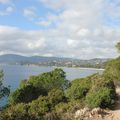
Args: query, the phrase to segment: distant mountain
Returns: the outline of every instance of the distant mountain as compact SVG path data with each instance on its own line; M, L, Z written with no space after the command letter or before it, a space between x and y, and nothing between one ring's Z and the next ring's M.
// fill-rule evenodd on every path
M68 67L74 66L78 67L82 66L85 67L83 66L87 67L88 65L88 67L97 66L95 65L104 66L102 65L110 59L104 59L98 58L87 60L83 60L70 58L66 58L52 57L48 57L36 56L32 56L30 57L24 56L13 54L7 54L3 55L0 55L0 63L3 64L1 63L8 64L34 64L43 65L58 66L70 66Z
M16 62L20 63L18 62L27 62L34 63L43 62L54 61L65 60L69 60L72 58L64 58L52 57L48 57L36 56L32 56L30 57L24 56L13 54L7 54L3 55L0 55L0 63L11 63L12 61L12 63Z

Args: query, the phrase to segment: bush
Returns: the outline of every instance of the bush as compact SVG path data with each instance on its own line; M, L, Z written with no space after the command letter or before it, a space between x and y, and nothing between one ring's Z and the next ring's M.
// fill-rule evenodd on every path
M104 76L100 75L95 75L94 77L93 75L92 81L91 79L92 85L91 90L89 92L86 97L86 101L89 107L93 108L95 107L99 107L103 108L110 107L113 105L115 98L116 100L116 95L114 83L113 81L108 79L104 78Z
M93 108L96 107L108 107L112 106L115 99L116 99L115 86L113 81L105 78L104 76L98 74L94 74L94 75L87 77L88 78L74 80L71 84L70 89L69 87L67 91L66 92L66 96L69 97L70 100L78 100L76 99L83 100L81 99L85 100L88 106Z
M118 59L114 59L110 61L109 61L104 72L104 75L105 77L114 81L120 81L120 57L116 58Z
M32 85L31 84L27 84L23 86L21 87L23 88L19 88L14 92L10 95L10 104L25 103L31 102L33 100L37 98L38 98L38 96L42 94L46 95L46 91L45 93L44 89L41 88L41 89L42 90L38 89Z
M86 95L89 90L90 90L91 86L91 80L88 78L83 78L81 79L77 79L71 82L71 86L66 90L66 96L71 99L76 99L74 100L78 99L85 98Z
M11 104L22 103L20 102L26 103L31 102L31 101L36 99L40 96L43 95L41 96L46 96L50 90L55 89L59 89L63 90L67 87L68 83L68 82L65 77L65 72L61 69L56 69L50 72L44 73L40 75L36 76L31 76L29 80L27 81L25 80L21 82L23 83L21 83L19 88L14 92L10 95L10 102Z
M88 95L87 94L86 101L87 105L91 108L99 107L104 108L109 107L113 105L114 101L111 97L112 96L111 91L111 89L101 87L99 90L95 91L96 90L91 90Z
M23 120L21 119L26 120L34 120L32 118L28 113L29 106L25 104L21 103L23 104L18 104L14 106L11 106L7 109L1 113L0 114L0 120Z
M41 88L41 86L48 92L53 89L65 89L67 86L68 81L66 80L66 76L64 71L61 69L56 69L50 72L44 73L37 76L34 76L30 77L29 81L28 79L28 83L33 84L33 86L38 87L36 88Z
M29 114L34 116L38 119L39 119L45 115L46 113L50 111L50 105L48 100L47 97L41 97L43 96L40 97L36 100L32 101L32 103L29 103L30 109L29 107L28 113L29 111Z
M52 107L53 107L61 102L66 102L67 100L67 98L65 96L63 91L59 89L55 89L51 90L48 94L48 100Z
M73 118L73 113L77 110L84 108L86 105L92 108L96 107L100 107L104 108L112 106L116 97L115 88L114 82L103 75L95 74L88 77L74 80L69 84L65 78L65 73L60 69L56 69L56 70L36 76L32 76L28 81L22 81L22 82L19 88L12 94L10 99L11 103L11 106L7 108L7 109L0 113L0 120L22 120L20 119L29 120L72 120Z

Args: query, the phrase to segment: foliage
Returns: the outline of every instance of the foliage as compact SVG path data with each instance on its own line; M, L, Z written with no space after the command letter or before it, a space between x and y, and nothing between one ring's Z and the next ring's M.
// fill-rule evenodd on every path
M28 105L30 105L29 112L28 110L29 114L35 115L33 116L37 116L35 117L39 119L40 118L42 118L40 117L46 114L46 113L50 111L50 105L48 100L47 97L41 97L43 96L39 97L37 100L31 101L33 102Z
M52 89L48 94L48 100L52 107L53 107L61 102L67 102L67 98L65 96L64 92L62 90L58 89Z
M115 80L120 81L120 57L116 58L118 59L114 59L110 61L109 61L104 72L104 76L109 79L113 80L117 81Z
M92 80L91 83L92 81L92 86L90 91L89 92L86 97L86 102L88 106L92 108L97 107L105 108L107 107L111 107L113 104L116 97L115 88L113 81L109 80L110 79L105 79L104 77L100 75L95 75L97 76L93 76Z
M112 106L116 97L115 88L114 82L110 79L104 75L94 74L85 78L82 78L74 80L69 83L65 78L65 74L63 70L59 69L58 69L53 70L53 71L41 74L42 75L34 76L30 77L27 81L25 80L21 83L19 88L14 92L11 94L10 99L10 106L5 110L0 113L0 119L3 120L22 120L20 119L29 120L73 120L73 113L77 110L81 109L87 105L88 106L92 108L96 107L100 107L104 108Z
M91 80L90 80L93 75L86 78L78 79L77 79L73 81L72 81L70 86L66 91L66 96L71 99L79 99L84 98L91 87Z
M50 72L44 73L40 75L36 76L31 76L28 81L24 80L20 85L20 86L16 91L11 94L10 99L10 103L12 104L24 102L25 103L30 102L35 99L39 97L40 95L45 96L47 95L50 90L55 89L59 89L63 90L68 86L68 82L65 77L65 72L61 69L56 69Z
M90 91L86 98L86 103L87 101L88 106L92 108L99 107L103 108L110 107L113 105L114 101L111 97L112 93L111 95L111 89L109 89L105 87L101 87L99 90L95 91L96 90L91 90L91 93Z
M3 80L4 75L3 71L0 71L0 99L4 97L9 95L10 91L10 89L9 88L4 86L3 83L4 78Z
M11 104L22 103L20 102L26 103L31 101L37 98L38 98L38 96L44 93L45 95L46 93L41 87L41 91L39 88L39 90L32 85L31 84L27 84L18 89L14 92L11 94L10 98L10 102Z
M118 50L119 52L120 50L120 42L118 42L116 46L116 47Z
M0 114L0 120L23 120L21 119L25 120L34 120L36 119L31 119L32 117L33 116L29 116L28 111L29 106L25 104L21 103L22 104L18 104L14 106L10 106L9 108L5 110L1 113Z
M66 79L66 77L65 72L61 69L56 68L56 69L50 72L44 73L40 75L36 76L29 77L31 78L28 80L28 83L33 84L33 86L38 87L38 88L42 86L45 90L46 88L47 93L48 92L53 89L56 88L61 89L65 89L67 85L66 83L68 82Z
M71 84L71 85L66 92L66 94L69 98L70 99L75 99L73 100L81 99L79 100L85 99L86 102L88 106L93 107L110 107L113 103L114 100L116 96L115 91L115 87L113 81L105 78L104 76L97 74L93 74L95 75L92 75L88 77L87 78L74 80Z

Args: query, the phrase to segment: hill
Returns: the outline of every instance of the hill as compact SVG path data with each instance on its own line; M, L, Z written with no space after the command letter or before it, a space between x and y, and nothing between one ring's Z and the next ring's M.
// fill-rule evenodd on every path
M14 54L6 54L4 55L0 55L0 63L3 64L22 64L20 65L27 64L35 64L39 65L52 66L64 66L71 67L75 66L73 67L78 67L82 66L82 67L86 66L84 67L89 67L96 66L103 67L105 62L106 62L110 59L104 59L98 58L87 60L75 59L71 58L55 57L51 57L35 56L30 56L32 57L18 55Z

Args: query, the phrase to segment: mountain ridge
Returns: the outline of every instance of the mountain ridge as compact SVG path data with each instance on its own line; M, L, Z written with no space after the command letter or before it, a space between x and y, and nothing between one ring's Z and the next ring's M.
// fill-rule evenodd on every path
M56 66L70 66L68 67L75 66L75 67L86 66L91 67L93 65L102 65L109 60L111 59L101 58L96 58L87 60L79 59L70 58L58 57L52 57L36 56L24 56L16 54L3 54L5 55L0 55L0 63L11 64L36 64L41 65Z

